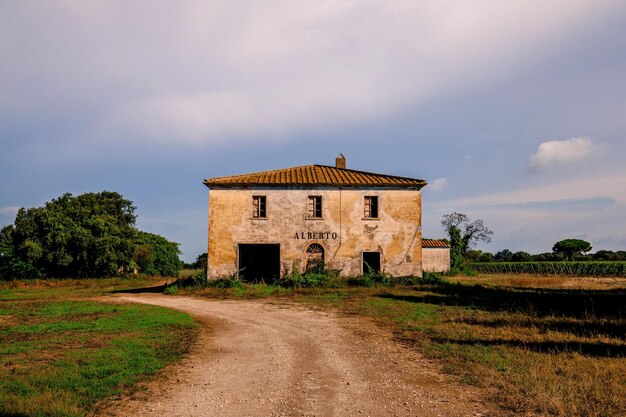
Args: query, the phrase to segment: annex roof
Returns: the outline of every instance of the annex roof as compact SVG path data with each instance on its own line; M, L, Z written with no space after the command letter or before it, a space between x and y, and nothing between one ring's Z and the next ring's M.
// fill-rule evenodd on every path
M360 171L323 165L307 165L289 168L230 176L217 177L206 179L202 182L208 187L263 186L344 186L367 187L384 187L421 188L427 184L425 180L389 175Z
M425 248L450 248L450 245L448 241L441 239L422 239L422 247Z

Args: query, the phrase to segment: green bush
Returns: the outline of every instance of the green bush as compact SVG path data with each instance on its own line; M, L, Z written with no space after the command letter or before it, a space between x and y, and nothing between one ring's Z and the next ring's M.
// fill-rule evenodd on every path
M349 287L372 287L377 285L390 287L397 286L435 285L443 283L442 278L437 274L430 272L424 272L422 277L411 276L393 277L387 274L367 274L357 277L351 277L346 280Z
M403 284L399 283L400 278L394 277L387 273L381 272L377 272L370 270L363 275L359 277L352 277L347 279L347 283L349 286L360 287L371 287L377 285L389 286L402 285L413 285L412 283L408 284ZM415 277L402 277L405 279L418 279Z
M471 268L475 271L483 273L500 273L523 274L566 275L581 276L595 276L622 277L626 276L626 262L620 261L587 261L549 262L518 262L474 263L470 264Z
M182 288L196 288L205 287L207 282L206 275L200 272L189 276L177 279L172 285L177 285Z
M315 270L301 273L295 270L287 274L283 274L276 282L277 285L287 288L338 288L345 287L345 282L339 278L339 270L326 269L324 272Z
M167 285L164 291L164 294L169 295L175 295L178 290L178 286L177 284Z
M205 278L204 285L205 287L218 288L244 288L244 283L237 277L231 277L229 278L223 278L215 280L206 280Z
M440 284L444 282L442 278L437 274L432 272L423 272L423 277L419 278L417 278L419 284L435 285ZM413 278L415 277L410 277Z
M182 264L179 258L180 251L177 243L171 242L159 235L138 230L135 245L133 259L135 263L139 268L139 272L146 275L158 275L174 277L179 275Z
M302 273L295 271L283 274L274 284L279 287L286 288L333 288L386 286L388 287L399 286L436 285L443 283L442 277L432 272L424 272L423 277L408 276L400 277L393 277L389 274L372 272L356 277L341 278L339 270L326 269L325 271L309 271ZM206 273L202 272L185 278L180 278L165 288L165 292L171 294L182 288L245 288L246 284L235 275L214 280L207 280Z

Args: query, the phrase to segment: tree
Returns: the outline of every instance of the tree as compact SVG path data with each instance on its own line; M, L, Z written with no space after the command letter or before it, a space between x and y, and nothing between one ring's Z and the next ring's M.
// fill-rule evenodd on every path
M13 256L13 243L14 225L8 225L0 229L0 260L7 260Z
M481 254L479 261L482 262L493 262L494 260L494 256L492 253L488 252L485 252Z
M483 253L481 250L477 250L473 249L475 250L468 250L465 255L465 259L471 262L479 262L481 257Z
M626 252L620 251L615 252L610 250L598 250L595 254L591 255L593 260L604 261L622 261L626 260Z
M195 269L201 269L206 271L207 267L207 263L208 255L205 251L205 253L199 255L193 265Z
M136 267L146 274L158 274L168 276L177 276L181 267L178 244L170 241L161 236L136 230L135 206L116 192L103 191L99 193L89 193L73 196L68 193L47 203L42 207L18 210L14 224L0 229L0 280L25 277L99 277L112 276L131 271Z
M547 252L543 253L537 254L533 256L533 260L539 262L545 262L549 261L556 262L563 261L564 259L563 255L551 252Z
M494 260L500 262L509 262L514 254L508 249L504 249L502 250L497 252L494 256Z
M490 243L493 232L486 227L482 220L478 219L472 222L469 219L465 214L454 212L454 213L443 215L441 223L449 236L451 247L451 268L453 269L461 267L468 250L473 247L477 242Z
M453 225L448 231L450 240L450 265L451 269L458 269L462 267L464 262L464 258L461 232L459 228Z
M134 254L133 258L138 267L140 272L147 275L178 276L182 265L179 256L180 252L178 243L171 242L159 235L141 231L138 231L135 246Z
M566 256L569 260L573 260L575 254L582 254L591 251L592 247L590 243L581 239L577 239L569 238L556 242L552 249L554 253L562 254Z
M15 255L13 247L13 235L15 230L13 225L8 225L0 230L0 280L10 280L24 278L39 278L42 272L30 264L23 261Z
M57 199L53 199L42 207L26 209L21 208L17 214L6 253L10 253L13 261L22 263L24 268L39 271L49 277L95 277L112 276L129 269L134 249L134 240L137 232L134 226L136 218L132 203L115 192L104 191L99 193L88 193L77 196L67 193Z
M514 262L529 262L533 260L532 255L524 251L518 251L511 256L511 261Z
M604 261L610 261L615 259L615 255L613 251L607 250L599 250L594 254L593 255L593 260Z

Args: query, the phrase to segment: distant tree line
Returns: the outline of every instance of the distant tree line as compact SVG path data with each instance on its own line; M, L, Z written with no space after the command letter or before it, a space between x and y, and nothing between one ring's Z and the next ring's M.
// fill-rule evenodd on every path
M508 249L504 249L495 253L481 251L472 248L479 242L489 243L494 233L486 227L481 219L471 221L468 216L462 213L455 212L443 216L441 223L448 236L450 246L451 270L460 270L472 262L550 262L573 261L626 261L626 251L599 250L591 254L592 247L590 243L584 240L571 238L562 240L555 243L551 252L533 254L523 251L513 252Z
M71 277L107 277L137 272L152 275L177 276L182 265L178 244L157 235L137 230L135 224L136 220L135 209L131 202L115 192L105 191L98 193L88 193L75 196L69 193L45 203L43 207L26 209L22 208L18 211L14 224L3 227L0 231L0 279L10 279L44 277L60 278Z
M465 258L471 262L557 262L570 260L567 256L561 253L547 252L537 254L533 254L523 251L513 252L507 249L504 249L495 253L485 252L478 250L469 250ZM594 253L584 254L575 254L571 259L575 261L626 261L626 251L620 251L600 250Z
M592 250L592 246L586 241L579 239L565 239L555 243L552 252L533 254L523 251L519 251L514 253L508 249L504 249L495 253L485 252L478 250L471 250L466 253L466 259L471 262L550 262L573 261L626 261L626 251L621 251L599 250L594 253L587 253Z

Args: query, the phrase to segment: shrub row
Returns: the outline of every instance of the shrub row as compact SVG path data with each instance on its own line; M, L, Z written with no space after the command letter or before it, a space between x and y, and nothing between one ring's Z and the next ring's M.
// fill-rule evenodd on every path
M394 286L435 285L442 282L441 278L436 274L428 272L424 272L423 277L408 276L396 277L383 273L368 273L361 276L343 278L339 276L339 270L327 270L322 272L306 272L303 274L296 272L290 274L286 274L275 282L276 285L287 288L333 288L356 287L371 287L379 285L392 287Z
M423 277L406 276L402 277L394 277L384 274L372 273L357 277L341 278L337 270L329 270L321 272L310 271L302 274L297 272L285 274L272 284L285 288L333 288L356 287L370 287L378 285L389 286L434 285L442 283L442 279L436 274L425 271ZM180 279L167 287L166 291L173 294L179 288L243 288L246 284L236 276L214 280L206 280L206 273L202 272L195 275Z
M626 262L620 261L572 261L568 262L474 262L469 266L477 272L488 273L536 274L557 275L590 276L623 277L626 276Z

